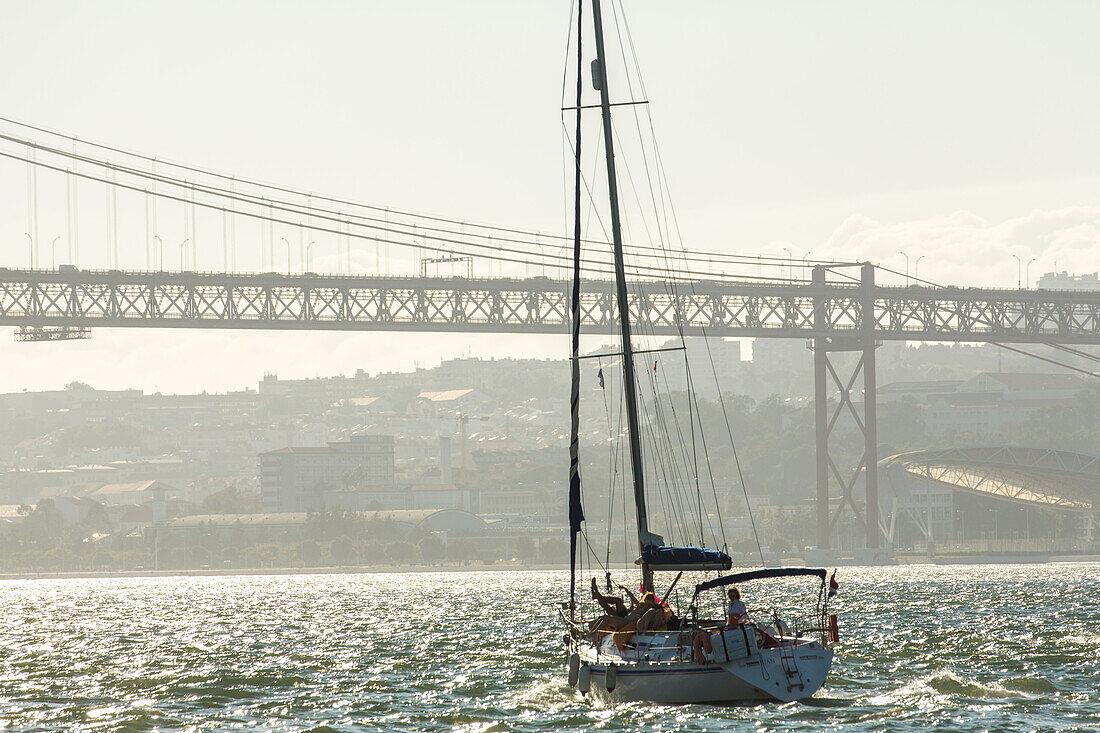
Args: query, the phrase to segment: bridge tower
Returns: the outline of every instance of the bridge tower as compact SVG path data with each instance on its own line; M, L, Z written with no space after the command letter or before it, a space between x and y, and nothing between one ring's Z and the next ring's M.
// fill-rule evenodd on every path
M816 265L812 272L814 337L812 342L814 363L817 511L817 540L819 549L829 548L836 524L847 507L864 528L867 548L876 550L882 543L878 490L876 349L875 330L876 323L874 303L875 269L870 262L861 265L860 292L857 302L860 312L859 327L848 334L827 336L833 325L829 323L830 306L825 282L826 266ZM861 460L849 474L843 473L829 453L830 437L839 420L847 411L864 439L864 448ZM860 358L850 373L842 376L828 354L837 352L858 352ZM854 487L862 474L865 482L865 505L862 514L854 499ZM840 487L840 502L830 515L829 494L832 480ZM862 377L863 399L858 409L852 398L854 384ZM840 393L835 406L829 404L829 381Z

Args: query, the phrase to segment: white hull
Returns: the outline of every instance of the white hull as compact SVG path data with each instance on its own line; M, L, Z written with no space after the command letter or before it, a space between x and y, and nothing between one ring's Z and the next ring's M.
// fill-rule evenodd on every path
M751 656L723 664L709 663L702 665L686 660L655 661L612 658L602 650L598 656L593 646L582 650L581 665L582 692L586 686L590 694L612 702L643 701L661 704L732 704L759 701L791 701L811 697L822 686L831 667L833 652L816 642L784 640L785 647L756 650ZM609 686L608 667L614 667Z

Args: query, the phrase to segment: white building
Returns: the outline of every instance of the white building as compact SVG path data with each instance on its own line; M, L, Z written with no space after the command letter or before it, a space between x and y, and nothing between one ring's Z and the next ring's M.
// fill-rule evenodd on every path
M354 435L347 441L331 442L325 447L289 447L260 454L260 472L263 507L268 512L292 512L323 508L326 491L354 488L392 489L394 485L394 437L389 435Z
M1059 272L1049 272L1042 275L1036 283L1036 287L1042 289L1085 291L1091 291L1100 290L1100 279L1097 272L1074 275L1070 275L1065 271Z

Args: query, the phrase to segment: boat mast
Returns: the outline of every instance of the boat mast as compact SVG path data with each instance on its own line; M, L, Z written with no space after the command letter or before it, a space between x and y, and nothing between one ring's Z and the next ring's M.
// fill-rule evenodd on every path
M613 246L616 293L622 343L625 402L639 545L644 557L645 547L650 543L644 489L643 460L641 448L629 307L626 281L614 154L610 102L606 71L604 38L600 0L592 0L594 32L597 56L593 71L593 81L597 83L600 94ZM652 570L643 562L642 591L653 591Z

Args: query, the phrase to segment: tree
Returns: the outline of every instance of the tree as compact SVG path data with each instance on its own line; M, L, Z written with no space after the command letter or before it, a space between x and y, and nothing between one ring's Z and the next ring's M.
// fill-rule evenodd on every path
M20 523L18 530L24 541L33 544L45 547L56 546L62 539L65 528L64 520L53 499L46 498L39 501L34 510Z
M733 552L740 553L755 553L759 550L755 539L750 537L742 537L730 541L728 545L728 549Z
M339 565L350 565L355 561L356 551L355 543L348 536L341 536L331 542L329 553L330 557L333 562Z
M189 549L188 554L191 566L195 567L209 564L211 555L210 550L203 546L196 545Z
M160 564L162 569L181 569L189 566L188 561L188 553L186 549L181 547L164 548L160 552Z
M281 567L285 565L285 560L282 546L274 544L266 544L258 547L257 550L261 567Z
M259 548L252 546L244 549L241 554L241 563L244 568L258 568L262 567L262 557Z
M785 555L791 551L792 547L791 541L786 537L778 536L772 538L770 544L773 551L781 555Z
M419 559L419 554L416 546L409 542L401 540L390 543L386 548L386 556L393 562L399 564L411 564L415 562Z
M429 534L421 538L418 543L419 552L424 561L430 564L437 564L443 561L447 552L443 542L438 536Z
M529 536L521 536L516 538L513 543L513 551L516 558L522 561L526 561L534 559L536 555L536 549L534 541Z
M236 566L240 560L241 554L237 547L231 546L225 546L221 552L221 558L224 564L232 566Z
M556 564L568 562L569 556L569 543L562 539L553 538L543 540L540 544L538 554L540 558L543 562Z
M322 551L320 545L316 540L309 539L303 541L299 544L297 549L299 562L302 566L309 567L319 565L322 559Z
M374 541L369 541L362 544L360 557L363 563L368 564L372 564L380 562L385 557L385 548L381 543Z
M235 484L231 484L220 490L206 496L202 501L201 512L205 514L244 514L259 511L260 503L258 494L241 492Z
M449 542L447 546L447 555L450 560L460 562L468 562L473 559L476 552L476 546L474 542L467 538L462 538Z

